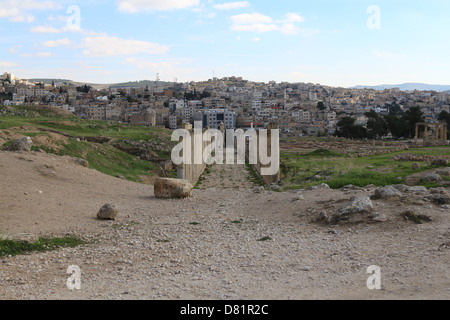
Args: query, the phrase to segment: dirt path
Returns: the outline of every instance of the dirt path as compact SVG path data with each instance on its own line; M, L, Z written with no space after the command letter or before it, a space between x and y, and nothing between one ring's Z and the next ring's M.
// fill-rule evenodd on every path
M203 179L197 188L204 189L209 189L213 188L220 189L243 189L252 188L257 185L252 181L252 177L246 165L228 165L224 164L222 165L214 164L208 168L208 172L203 175L204 181Z

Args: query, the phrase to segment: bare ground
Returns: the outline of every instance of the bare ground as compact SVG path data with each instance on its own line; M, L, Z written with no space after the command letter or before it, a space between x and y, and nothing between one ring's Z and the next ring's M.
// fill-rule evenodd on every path
M254 193L251 188L222 188L221 183L205 190L194 190L194 198L167 201L155 198L152 186L117 179L74 164L52 155L39 153L13 153L0 151L0 233L3 238L34 239L40 236L76 235L90 242L86 245L49 252L0 258L0 299L156 299L160 300L191 299L294 299L450 299L449 259L450 235L449 210L430 203L373 200L375 210L386 216L387 222L374 222L362 215L334 226L314 222L320 210L331 210L345 205L352 196L373 194L373 188L358 190L319 190L278 193L274 192ZM113 203L121 209L117 221L102 221L95 219L99 208L106 203ZM81 270L81 290L69 290L66 285L67 267L77 265ZM368 277L367 268L374 264L381 268L381 290L368 290L366 283ZM432 222L416 225L400 216L406 209L414 210L432 217Z

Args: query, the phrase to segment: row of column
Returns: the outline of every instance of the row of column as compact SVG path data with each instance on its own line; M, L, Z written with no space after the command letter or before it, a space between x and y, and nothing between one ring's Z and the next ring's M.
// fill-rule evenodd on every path
M425 128L424 137L424 141L428 141L428 133L429 127L434 127L435 129L435 133L434 140L439 140L446 141L447 139L447 125L446 123L434 124L422 123L418 123L417 125L416 123L415 139L415 143L419 142L418 141L419 135L419 128L422 124Z

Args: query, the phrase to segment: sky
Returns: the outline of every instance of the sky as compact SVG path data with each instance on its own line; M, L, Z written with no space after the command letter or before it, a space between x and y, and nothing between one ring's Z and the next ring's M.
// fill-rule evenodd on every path
M417 1L413 0L298 0L294 1L280 0L111 0L54 1L50 0L0 0L0 73L9 72L22 79L39 78L58 78L93 83L111 83L155 79L157 74L162 81L187 82L234 76L257 82L277 81L313 83L339 87L362 85L398 84L409 82L450 85L450 0Z

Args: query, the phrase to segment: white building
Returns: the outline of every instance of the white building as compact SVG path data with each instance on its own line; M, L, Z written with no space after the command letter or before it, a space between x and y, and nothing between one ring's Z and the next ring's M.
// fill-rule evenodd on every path
M252 110L256 110L261 109L262 105L261 100L252 100L251 107L252 105Z
M318 100L317 96L317 92L314 92L310 91L309 94L309 100L313 101L317 101Z
M199 112L195 113L194 118L195 121L202 121L203 125L203 128L209 127L212 129L219 129L222 122L226 129L236 129L236 113L225 109L211 109L209 110L204 110L203 112Z
M176 130L177 128L177 116L175 115L170 115L169 118L169 128L172 130Z

